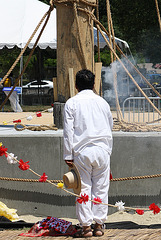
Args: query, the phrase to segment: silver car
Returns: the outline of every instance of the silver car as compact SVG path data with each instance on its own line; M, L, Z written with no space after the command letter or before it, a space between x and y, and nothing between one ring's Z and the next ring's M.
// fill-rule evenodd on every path
M23 86L22 89L23 94L28 95L34 95L32 94L36 95L38 94L45 95L53 95L53 82L48 80L41 80L39 83L36 79L35 81L33 81Z

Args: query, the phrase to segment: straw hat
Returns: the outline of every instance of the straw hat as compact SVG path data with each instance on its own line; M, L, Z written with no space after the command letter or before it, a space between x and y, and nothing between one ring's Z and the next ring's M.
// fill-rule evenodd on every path
M65 187L69 189L73 188L74 193L78 194L79 195L81 191L81 181L79 172L77 168L73 162L73 167L71 167L69 168L69 172L67 172L67 173L63 175L63 180Z

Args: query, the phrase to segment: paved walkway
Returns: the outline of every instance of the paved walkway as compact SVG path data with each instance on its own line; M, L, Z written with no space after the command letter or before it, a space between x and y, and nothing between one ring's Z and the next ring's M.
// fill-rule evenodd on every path
M107 240L126 240L124 239L133 240L139 240L137 239L146 240L160 240L161 238L161 229L151 229L146 228L142 229L106 229L105 232L104 236L100 237L85 238L88 239L93 239L98 240L96 239ZM0 231L0 240L34 240L51 240L49 239L63 240L67 239L70 240L74 238L72 237L48 237L50 236L42 237L25 237L19 236L20 233L28 231L29 230L6 230L4 231ZM76 238L79 239L83 239L81 238Z

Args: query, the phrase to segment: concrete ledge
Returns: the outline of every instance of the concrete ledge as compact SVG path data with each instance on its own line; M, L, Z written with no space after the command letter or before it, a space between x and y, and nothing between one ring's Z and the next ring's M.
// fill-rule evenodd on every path
M0 129L0 141L8 148L8 152L14 153L18 158L24 161L30 161L30 165L33 170L40 174L44 172L48 175L48 179L62 179L63 174L68 171L68 169L63 160L63 130L54 131L34 132L27 130L19 132L11 128L7 128ZM38 216L51 215L57 217L66 217L75 218L75 198L67 194L63 191L47 183L31 183L4 181L0 181L0 201L4 202L9 207L18 209L18 214L34 214ZM113 132L114 141L113 152L111 158L111 168L114 179L115 178L144 175L161 174L160 154L161 138L161 133L133 133ZM148 206L153 202L160 205L161 203L161 178L152 178L154 179L135 180L131 181L111 182L109 196L109 203L113 204L117 201L122 200L127 206L136 207L141 207ZM30 172L28 171L21 171L18 167L18 165L11 165L7 164L5 156L1 157L0 177L23 178L33 179L37 177ZM109 213L113 212L114 208L109 208Z

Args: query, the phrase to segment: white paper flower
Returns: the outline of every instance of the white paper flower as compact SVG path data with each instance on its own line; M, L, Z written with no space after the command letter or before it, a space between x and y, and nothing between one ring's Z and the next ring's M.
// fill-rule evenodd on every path
M47 110L49 111L47 112L52 113L53 112L53 108L51 108Z
M123 200L117 202L116 201L115 206L117 206L118 211L124 211L125 209L124 204L126 204L121 201Z
M13 153L9 153L7 157L7 160L8 164L16 164L17 162L14 158L18 159L17 158L17 155L15 158Z
M33 119L33 117L31 115L27 117L27 121L28 119L29 121Z

